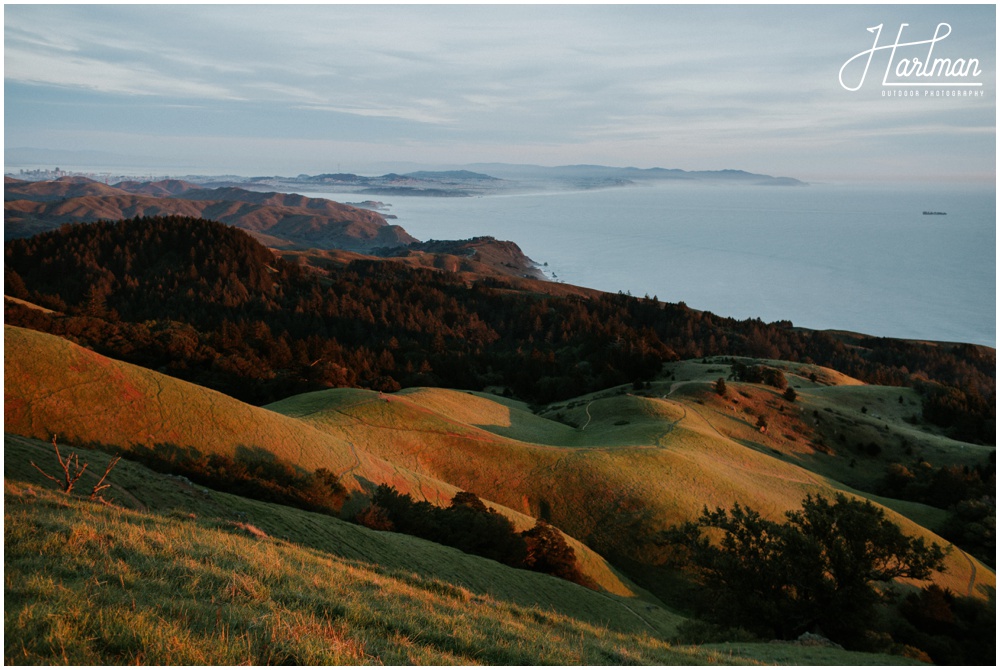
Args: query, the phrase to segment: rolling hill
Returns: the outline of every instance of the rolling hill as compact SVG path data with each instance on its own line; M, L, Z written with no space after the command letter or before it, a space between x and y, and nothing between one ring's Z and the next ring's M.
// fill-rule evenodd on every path
M472 491L505 509L518 527L527 528L534 518L544 518L590 548L582 562L589 575L608 591L624 595L635 592L598 554L619 562L657 567L656 533L698 514L703 506L729 506L736 499L775 519L807 495L851 490L771 446L788 440L773 435L753 443L739 433L746 422L739 414L712 416L708 405L672 392L672 384L663 383L649 398L616 393L580 398L574 411L587 417L581 430L531 414L523 407L489 397L439 389L410 389L392 395L346 388L310 393L258 408L142 368L107 359L55 337L7 326L5 330L5 431L44 440L56 433L69 443L119 449L166 444L199 452L281 457L309 471L322 466L341 474L349 489L362 494L377 483L389 483L419 498L443 504L459 489ZM996 586L993 573L961 552L953 552L936 582L959 593L976 594ZM947 544L929 530L890 508L889 516L909 533Z
M342 482L355 494L370 494L376 484L384 482L438 504L447 504L459 489L455 484L411 470L404 461L387 461L361 444L327 434L303 422L266 409L247 405L221 394L139 367L108 359L57 337L5 325L5 432L41 439L51 439L53 434L66 443L126 451L144 448L167 454L179 453L189 458L212 454L258 459L280 458L310 472L321 467L340 474ZM634 590L602 559L575 541L588 575L608 591L630 596ZM359 398L348 398L347 406L357 402L377 404L378 394L357 391ZM506 510L519 527L530 527L532 521L522 514ZM364 502L357 500L346 507L356 512Z
M261 243L305 264L319 269L349 254L378 253L370 258L388 257L415 267L427 267L454 272L479 279L487 276L544 279L537 265L512 242L486 237L465 240L420 242L398 225L391 225L377 212L324 199L286 193L253 191L231 186L209 188L174 178L153 182L121 182L111 186L82 177L64 177L51 181L25 181L7 177L5 181L5 240L28 237L68 224L119 220L147 216L187 216L217 221L245 230Z

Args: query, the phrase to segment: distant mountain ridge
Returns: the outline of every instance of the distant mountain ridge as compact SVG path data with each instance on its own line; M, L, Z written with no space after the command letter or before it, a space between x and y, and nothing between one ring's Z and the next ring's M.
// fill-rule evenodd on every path
M390 172L376 176L366 176L353 173L326 173L315 175L301 174L296 177L270 177L253 179L257 184L288 189L319 186L331 189L345 189L364 194L442 197L463 197L514 192L530 192L551 189L585 190L682 181L708 183L759 186L806 186L805 182L789 177L779 177L734 169L688 171L680 169L621 167L582 164L550 167L524 164L484 163L435 169L421 169L404 173Z
M245 230L265 245L281 252L340 251L408 259L408 263L449 271L538 279L544 279L536 264L513 243L486 237L469 240L420 242L399 226L387 224L384 216L369 208L356 207L321 198L271 191L254 191L227 185L213 188L178 179L149 182L125 181L110 185L82 177L64 177L50 181L25 181L6 177L5 182L5 240L28 237L69 224L119 220L147 216L184 216L220 222ZM488 176L463 173L456 178L492 179ZM329 261L322 253L311 253L310 260ZM351 175L330 175L337 179L348 179Z
M483 163L464 166L468 169L485 172L507 179L525 178L546 179L612 179L642 181L681 180L744 183L758 185L806 185L806 182L790 177L778 177L735 169L707 170L687 171L682 169L654 167L650 168L620 167L586 164L555 166L543 166L527 164Z
M391 225L378 213L323 199L285 193L252 191L231 187L211 189L180 180L166 180L158 182L122 182L113 186L80 177L66 177L51 181L31 182L5 179L5 239L26 237L70 223L89 223L100 220L118 220L135 217L177 215L203 218L228 224L248 231L264 243L276 248L335 248L356 251L368 251L375 248L404 246L417 241L399 226Z

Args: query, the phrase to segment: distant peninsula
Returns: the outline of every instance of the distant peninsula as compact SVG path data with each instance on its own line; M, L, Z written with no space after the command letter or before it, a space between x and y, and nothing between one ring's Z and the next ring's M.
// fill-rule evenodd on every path
M694 182L764 186L805 186L805 182L789 177L779 177L730 169L711 171L687 171L679 169L619 167L595 165L546 166L491 163L439 170L419 170L400 174L393 172L377 176L366 176L350 173L301 174L293 178L281 177L253 178L267 188L288 189L324 188L368 195L443 197L469 197L503 193L532 192L551 190L587 190L625 187L670 182Z
M489 195L559 191L580 191L676 183L695 183L748 186L807 186L806 182L787 176L775 176L734 169L688 171L683 169L620 167L587 164L556 166L498 163L442 166L438 169L415 165L412 171L392 171L375 175L364 175L351 172L324 172L316 174L243 176L230 174L171 175L158 178L144 177L133 184L155 183L162 192L146 193L141 195L182 195L189 185L204 188L236 188L264 192L340 193L366 196L358 201L379 202L367 196L413 196L439 198L476 197ZM57 169L53 170L26 170L8 172L5 176L21 181L49 181L64 177L85 177L108 184L131 185L135 178L125 175L112 176L95 168L94 172L68 172ZM365 209L378 209L370 206L359 205Z

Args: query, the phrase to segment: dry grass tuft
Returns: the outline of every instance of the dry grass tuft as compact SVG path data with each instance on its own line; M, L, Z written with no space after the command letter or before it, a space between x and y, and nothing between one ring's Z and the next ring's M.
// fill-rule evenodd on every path
M256 539L265 539L269 537L268 534L259 528L251 524L244 522L239 521L235 522L230 522L226 524L229 527L237 529Z

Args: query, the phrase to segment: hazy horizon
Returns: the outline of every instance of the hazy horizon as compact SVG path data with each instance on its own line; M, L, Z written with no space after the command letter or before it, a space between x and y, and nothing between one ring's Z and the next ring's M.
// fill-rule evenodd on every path
M654 5L624 6L441 5L169 6L9 5L5 7L5 146L8 152L25 147L70 156L103 151L110 163L199 168L208 173L281 174L358 171L375 164L455 165L496 162L549 165L586 164L712 170L731 168L798 179L995 180L995 6L785 6ZM966 76L912 77L904 89L883 86L882 71L894 65L885 49L902 29L902 42L930 40L943 22L952 32L933 46L934 55L976 64ZM870 26L885 25L865 81L861 58L842 72L846 62L874 46ZM930 58L925 46L901 47L895 58Z

